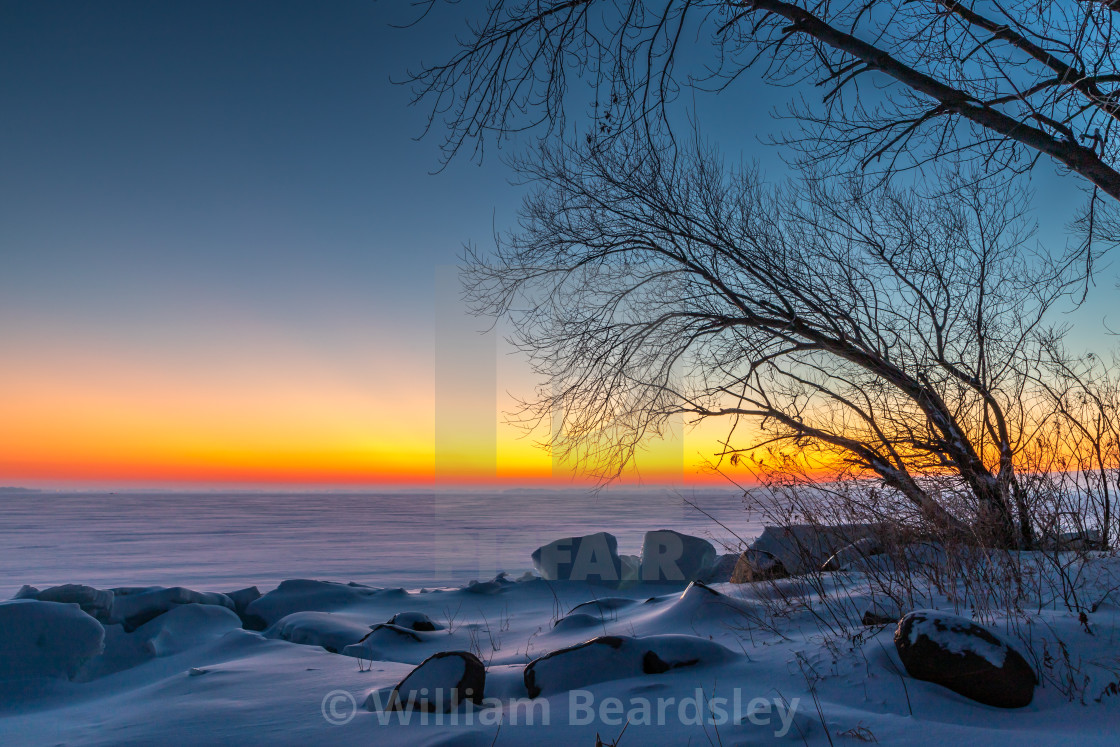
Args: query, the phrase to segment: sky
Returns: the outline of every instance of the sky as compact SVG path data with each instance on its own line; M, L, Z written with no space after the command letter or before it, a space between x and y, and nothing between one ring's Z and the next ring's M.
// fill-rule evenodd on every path
M423 61L445 56L461 26L455 10L411 30L391 27L410 17L407 2L327 2L0 2L0 485L428 485L437 482L524 484L571 479L546 454L502 421L514 395L530 395L533 378L484 323L461 314L453 268L465 243L490 246L493 230L511 225L522 193L499 158L458 159L439 174L439 133L419 140L427 112L409 105L410 89L393 83ZM769 110L789 93L750 83L701 117L705 130L749 158L776 161L758 142ZM710 431L652 446L633 479L663 482L697 478L695 464L716 446ZM1039 192L1059 216L1070 202L1067 183L1045 179Z

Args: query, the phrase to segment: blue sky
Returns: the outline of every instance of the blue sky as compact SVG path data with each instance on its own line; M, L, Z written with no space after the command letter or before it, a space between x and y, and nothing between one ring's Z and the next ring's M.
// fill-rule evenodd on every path
M279 433L309 432L327 444L362 441L353 458L423 463L418 451L431 448L434 326L449 302L435 297L436 267L456 262L464 241L489 246L493 229L510 227L522 192L493 150L481 164L462 157L438 175L440 131L418 142L427 111L409 105L410 89L391 83L422 62L447 57L473 3L441 6L441 12L414 29L391 28L414 14L408 3L347 0L332 2L0 2L0 352L0 416L57 417L57 426L11 438L40 439L43 453L62 438L102 438L116 449L88 457L103 462L135 455L158 417L175 427L181 410L197 417L181 426L201 443L223 443L228 460L254 438L237 425L269 408L263 392L273 390L274 408L306 414L260 425ZM778 126L768 115L792 93L748 78L721 98L699 99L701 127L732 159L759 160L770 174L782 173L777 153L759 142ZM1080 196L1073 183L1044 169L1036 180L1044 236L1057 241ZM1100 275L1103 289L1077 317L1095 322L1111 310L1115 268ZM0 477L37 473L51 464L28 457L22 462L0 463ZM262 436L251 457L288 452ZM526 382L502 363L499 382ZM196 448L185 441L154 461ZM407 455L392 451L396 441L411 444Z

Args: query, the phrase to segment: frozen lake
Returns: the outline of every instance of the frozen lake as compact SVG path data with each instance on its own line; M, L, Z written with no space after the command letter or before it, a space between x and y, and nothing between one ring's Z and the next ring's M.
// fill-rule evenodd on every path
M717 545L738 543L729 531L685 502L690 500L746 540L761 533L761 522L747 513L738 491L611 490L596 495L583 490L543 491L494 492L306 493L0 493L0 598L8 598L24 583L42 587L64 583L81 583L99 587L146 585L180 585L202 590L228 591L251 583L268 588L288 578L311 578L413 588L457 585L503 571L518 575L531 568L530 554L536 547L561 537L607 530L617 536L621 553L637 554L646 530L668 528L710 538Z

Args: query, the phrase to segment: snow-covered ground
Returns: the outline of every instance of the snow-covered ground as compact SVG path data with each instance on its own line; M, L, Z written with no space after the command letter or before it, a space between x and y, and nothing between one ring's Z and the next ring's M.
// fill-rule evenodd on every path
M1098 597L1083 621L1056 598L1023 614L1037 651L1025 653L1043 680L1027 708L992 708L907 675L893 647L895 625L863 626L854 618L885 601L872 595L867 575L850 572L823 575L817 588L800 580L707 587L635 584L620 590L579 582L498 579L460 588L412 591L316 581L289 581L239 611L265 630L247 630L229 602L182 592L130 592L129 623L113 623L111 611L99 611L106 624L101 654L91 649L88 637L96 622L76 607L37 601L5 602L0 610L0 742L6 745L113 744L595 745L596 736L621 745L892 744L1116 744L1120 713L1120 608L1111 583L1120 573L1115 560L1098 559L1080 570L1081 592ZM484 697L445 712L389 711L392 689L429 657L443 651L471 652L485 665ZM462 658L432 662L409 680L415 694L462 677ZM941 590L924 588L923 606L970 614ZM999 615L982 620L990 630L1018 642L1011 619ZM177 601L169 611L142 623L152 608Z

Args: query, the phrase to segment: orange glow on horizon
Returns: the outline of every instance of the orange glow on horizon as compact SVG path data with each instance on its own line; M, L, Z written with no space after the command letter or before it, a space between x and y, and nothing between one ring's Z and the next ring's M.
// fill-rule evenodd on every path
M597 481L556 463L536 442L504 422L502 412L510 410L510 398L498 398L489 442L461 439L452 445L456 453L436 454L434 385L430 359L369 353L360 366L344 370L282 340L259 334L248 349L176 349L170 359L90 341L65 347L21 344L24 353L0 367L0 485L77 485L167 486L171 485L474 486L592 486ZM618 482L623 485L690 484L733 487L726 477L705 466L725 434L715 424L676 432L670 440L652 443ZM503 371L499 391L531 389L522 376ZM743 484L754 482L751 472L724 464L722 468Z

